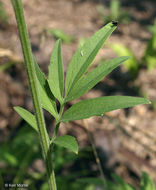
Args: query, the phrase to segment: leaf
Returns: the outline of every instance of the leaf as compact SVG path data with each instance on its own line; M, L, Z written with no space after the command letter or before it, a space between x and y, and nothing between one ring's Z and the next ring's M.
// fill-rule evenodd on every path
M53 95L50 90L49 85L46 79L45 75L40 69L34 57L35 72L36 71L37 78L39 91L42 105L42 107L50 113L56 118L57 118L58 114L57 115L57 110L54 96Z
M81 78L71 90L68 96L67 96L65 101L67 102L77 98L79 97L88 91L96 85L102 78L108 74L114 69L119 66L122 62L126 61L129 57L125 56L117 58L116 58L109 61L101 64L96 68L87 74L85 77Z
M92 116L98 116L103 115L103 113L118 109L131 107L136 105L143 104L149 104L150 102L150 101L144 98L133 97L127 96L104 96L106 97L101 97L90 99L84 100L79 102L75 104L66 111L63 116L61 120L64 122L67 122L71 120L78 120L88 118Z
M1 148L1 152L4 154L1 154L2 158L1 159L1 163L2 161L6 163L5 164L13 166L17 166L19 162L15 155L11 155L13 154L9 152L9 149L7 150L8 149L4 150L3 149L2 145Z
M147 67L149 72L153 70L155 68L156 64L156 56L153 56L147 55L146 58Z
M66 84L65 82L66 90L66 96L68 96L68 94L75 84L87 70L90 65L94 59L100 49L103 45L104 43L111 34L116 28L117 27L112 24L114 23L109 23L106 25L92 36L82 47L78 48L78 49L72 58L72 59L69 65L66 76Z
M75 38L74 37L67 34L62 30L58 29L48 29L48 33L53 36L55 37L53 38L60 39L63 41L61 42L67 43L69 43L67 44L71 43L75 41Z
M62 136L61 136L55 139L53 142L54 143L65 148L69 149L69 150L74 152L74 153L78 154L78 145L76 140L75 137L68 135L64 135Z
M151 178L146 172L142 172L141 182L140 189L141 190L156 190L156 187L155 187L154 183Z
M115 174L112 175L112 176L116 183L115 187L116 186L118 186L120 190L134 190L134 187L131 186L125 182L122 178Z
M53 49L50 64L49 69L49 73L48 80L50 88L55 97L56 97L61 103L63 98L64 82L64 74L62 61L61 50L61 42L59 39L55 44Z
M156 65L156 19L154 22L153 30L153 34L149 41L148 41L144 54L142 61L143 59L143 63L147 65L148 71L151 71Z
M110 3L110 11L111 15L110 15L113 20L118 20L121 13L120 6L120 1L116 0L112 0Z
M112 49L116 52L116 54L120 56L124 55L129 56L132 58L130 59L124 63L125 68L129 71L131 72L131 74L135 76L138 72L139 66L138 62L134 54L130 49L119 43L115 43L111 44Z
M93 184L97 186L104 186L104 181L103 180L99 178L87 177L86 178L82 178L77 180L77 182L91 184Z
M15 106L14 109L29 125L38 132L38 129L35 117L34 115L25 109L21 107L17 106Z

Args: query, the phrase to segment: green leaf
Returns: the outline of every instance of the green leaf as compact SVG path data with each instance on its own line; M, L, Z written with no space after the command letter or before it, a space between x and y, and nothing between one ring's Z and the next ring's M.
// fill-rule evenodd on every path
M39 91L42 105L42 107L50 113L56 118L57 118L58 114L57 115L57 110L56 106L55 99L49 87L48 81L46 79L45 75L40 69L34 57L35 72L36 71L37 78Z
M134 187L131 186L125 182L122 178L115 174L112 175L112 176L116 183L115 187L116 186L118 186L120 190L134 190Z
M61 39L63 41L61 42L67 43L71 43L75 41L75 38L73 36L66 34L63 30L57 29L48 29L48 33L53 36L57 39Z
M69 65L66 76L66 96L68 96L68 94L75 84L87 70L97 54L100 49L103 45L104 43L111 34L116 28L113 23L110 23L106 25L92 36L83 46L78 49L72 58L72 59Z
M0 161L4 160L7 164L8 165L17 166L19 162L17 158L15 158L17 157L13 155L9 152L8 151L8 150L4 152L3 155L3 159ZM1 146L1 148L2 148L2 147Z
M125 57L121 57L113 59L107 62L101 64L96 68L90 72L85 76L81 78L71 90L69 94L66 99L66 102L70 101L79 97L88 91L96 85L102 78L108 74L114 69L119 66L122 62L126 61L129 57L123 56Z
M131 74L135 76L138 72L139 66L138 62L134 54L130 49L119 43L115 43L111 44L112 49L116 52L117 55L122 56L122 55L129 56L132 58L130 59L124 63L125 68L129 71L131 72Z
M146 172L142 172L142 176L141 181L140 190L156 190L156 188L154 184L154 183L151 178Z
M64 135L62 136L61 136L55 139L53 142L54 143L65 148L69 149L69 150L74 152L74 153L78 154L78 145L76 140L75 137L68 135Z
M144 98L133 97L127 96L104 96L106 97L101 97L85 100L79 102L75 104L66 111L63 116L62 119L63 122L67 122L71 120L78 120L88 118L92 116L98 116L102 115L106 112L107 112L118 109L131 107L136 105L143 104L149 104L150 102L150 101Z
M63 98L64 82L64 74L62 61L61 50L61 42L59 39L55 44L53 49L50 64L49 69L49 73L48 80L50 88L55 97L56 97L61 103Z
M156 65L156 20L155 18L153 29L153 34L150 40L148 41L146 49L144 53L143 60L142 58L143 63L147 65L148 71L151 71Z
M38 132L38 129L35 117L34 115L25 109L21 107L17 106L15 107L14 108L14 109L27 123L34 129Z
M148 71L152 71L154 69L156 65L156 53L155 56L146 55L148 56L146 56L146 60Z
M110 4L110 8L111 18L114 20L118 20L119 17L121 13L120 8L120 1L116 0L111 0Z

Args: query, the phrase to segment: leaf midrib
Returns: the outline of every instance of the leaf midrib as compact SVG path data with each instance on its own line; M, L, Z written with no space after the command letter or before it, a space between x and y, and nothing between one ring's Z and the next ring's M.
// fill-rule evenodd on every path
M93 52L97 49L96 48L101 42L108 34L110 31L108 31L105 36L101 39L94 49L87 58L85 62L84 63L83 65L82 63L82 65L79 70L79 71L75 77L75 78L70 86L70 87L66 96L66 98L69 94L72 88L76 83L74 84L75 81L79 73L79 72L83 70L83 68L84 64L87 64L85 63L90 59L90 55L94 53ZM92 61L90 64L91 66ZM96 56L96 55L95 54L95 56ZM83 75L82 74L82 76L83 76Z

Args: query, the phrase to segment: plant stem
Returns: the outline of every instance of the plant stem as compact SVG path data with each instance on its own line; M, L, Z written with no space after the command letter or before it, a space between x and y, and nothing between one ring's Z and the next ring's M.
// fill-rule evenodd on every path
M24 14L22 2L21 0L11 0L14 10L16 18L22 48L25 62L25 65L29 82L29 89L30 87L35 113L35 115L37 123L41 145L46 167L48 177L49 187L50 190L57 190L56 186L55 177L51 155L52 157L50 146L50 142L49 137L47 132L42 109L39 94L37 83L37 80L35 72L34 63L32 52L29 40Z
M103 171L101 163L99 158L98 155L94 142L94 140L92 136L92 135L88 129L88 125L87 121L83 119L83 122L88 135L89 140L91 144L93 151L96 161L98 168L100 172L101 178L102 179L104 183L104 188L106 184L106 181Z
M65 103L61 104L59 113L58 118L56 122L56 125L54 133L51 139L50 143L51 145L56 138L58 133L58 132L61 121L60 122L63 112L64 108L64 104Z

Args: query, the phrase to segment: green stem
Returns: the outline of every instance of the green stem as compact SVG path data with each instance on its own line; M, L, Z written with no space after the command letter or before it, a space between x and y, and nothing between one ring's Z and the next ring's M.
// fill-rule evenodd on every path
M52 148L52 144L55 139L56 139L58 132L60 124L60 123L59 121L56 125L53 135L50 142Z
M23 52L25 63L25 65L27 72L29 83L29 89L30 87L32 97L35 114L36 119L39 132L39 135L42 148L43 155L45 162L48 177L49 185L50 190L57 190L56 186L55 177L51 155L52 157L50 146L50 142L49 137L47 132L42 109L38 90L37 82L34 65L33 61L33 57L28 34L25 20L22 2L21 0L11 0L14 10L17 22L21 44Z
M56 127L54 133L52 137L50 145L51 143L51 146L53 142L57 136L59 128L61 122L61 118L63 113L64 108L64 104L65 103L61 104L59 113L58 118L56 122Z

